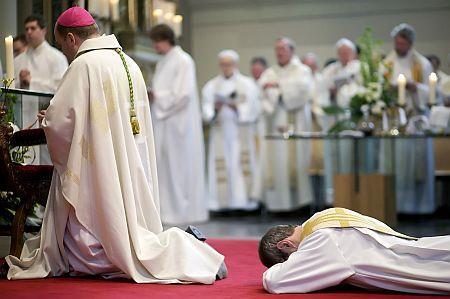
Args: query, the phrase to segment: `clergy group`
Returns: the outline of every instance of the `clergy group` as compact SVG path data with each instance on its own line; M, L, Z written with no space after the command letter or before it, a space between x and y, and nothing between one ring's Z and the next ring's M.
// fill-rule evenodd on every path
M208 221L209 212L254 211L263 207L271 212L292 211L314 203L314 191L311 182L311 159L318 153L313 150L312 142L305 139L294 143L282 142L267 142L265 136L319 131L325 133L336 123L336 119L324 113L326 107L333 106L348 110L352 98L363 84L358 46L352 41L344 37L339 39L334 46L337 59L328 59L322 69L316 53L298 53L295 41L287 37L280 37L273 42L276 64L269 66L265 57L255 56L250 63L250 76L246 76L238 53L232 49L225 49L217 53L217 74L203 86L198 86L195 63L191 56L178 45L173 31L169 26L162 24L153 27L150 35L155 51L160 55L151 82L147 82L147 95L151 109L159 193L162 198L160 212L163 223L178 224ZM14 38L16 88L55 93L68 67L67 57L45 40L47 26L42 18L30 15L24 22L25 35ZM405 109L410 116L425 114L429 91L428 77L434 71L438 76L438 82L449 82L449 77L439 69L440 59L435 56L425 57L414 48L416 37L414 28L407 24L400 24L391 31L393 50L385 55L384 64L389 67L386 78L394 88L401 73L406 79ZM435 212L433 173L433 148L430 140L424 143L420 140L399 140L395 146L397 179L396 184L397 211L401 213L423 214ZM333 206L333 174L336 170L336 162L333 157L337 157L342 171L352 172L352 143L340 142L338 147L325 140L323 147L324 197L326 206ZM37 112L50 104L44 100L36 101L25 95L22 107L22 121L24 129L35 122ZM35 147L35 155L32 164L53 164L46 146ZM437 84L437 104L443 104L450 98ZM42 219L44 207L35 210Z

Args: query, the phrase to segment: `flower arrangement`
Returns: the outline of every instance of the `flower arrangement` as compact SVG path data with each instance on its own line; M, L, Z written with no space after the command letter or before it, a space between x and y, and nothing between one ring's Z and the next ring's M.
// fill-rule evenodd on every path
M374 39L370 28L366 28L363 35L356 41L361 50L359 55L360 65L360 72L362 81L357 93L351 98L348 109L350 112L350 118L336 123L330 130L330 133L335 133L347 129L356 129L355 123L358 123L364 115L373 115L381 118L383 111L386 107L392 106L393 101L396 97L396 90L392 89L387 79L393 67L383 62L381 49L382 41ZM329 107L324 111L329 114L338 114L346 111L338 107Z

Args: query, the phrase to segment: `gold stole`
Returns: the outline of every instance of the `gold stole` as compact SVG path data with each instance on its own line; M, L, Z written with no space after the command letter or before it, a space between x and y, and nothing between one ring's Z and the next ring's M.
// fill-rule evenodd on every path
M414 51L413 53L411 69L412 78L414 82L419 83L423 83L423 70L421 62L417 52ZM392 69L394 64L391 56L395 54L390 54L386 61L386 64L388 68L388 70L384 75L387 80L390 81L392 76Z
M383 223L381 223L372 218L365 216L344 208L331 208L315 214L302 225L302 231L300 237L300 243L306 238L316 231L325 228L351 228L355 227L371 229L371 230L409 240L417 240L417 238L411 237L397 232L392 229Z

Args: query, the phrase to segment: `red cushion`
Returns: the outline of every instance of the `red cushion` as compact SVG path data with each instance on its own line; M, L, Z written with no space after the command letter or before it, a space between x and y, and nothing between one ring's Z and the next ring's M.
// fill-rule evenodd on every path
M53 172L53 166L51 165L18 165L14 166L18 171L21 178L21 179L29 181L51 180L51 179Z

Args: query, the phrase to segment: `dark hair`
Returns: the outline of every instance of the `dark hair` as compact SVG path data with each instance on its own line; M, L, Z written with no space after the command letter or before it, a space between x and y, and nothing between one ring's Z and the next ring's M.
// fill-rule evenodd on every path
M45 21L42 17L43 16L35 15L30 15L25 19L24 24L25 24L36 21L38 25L41 29L43 29L47 27L47 25Z
M288 255L277 248L277 244L281 241L293 234L296 227L296 225L277 225L267 231L265 235L261 239L258 251L260 260L262 264L269 268L277 263L281 263L287 260Z
M251 65L258 63L264 66L265 67L267 67L267 62L265 58L263 57L253 57L251 61Z
M60 36L64 37L69 33L71 33L81 38L81 39L85 39L94 34L98 34L99 33L99 29L97 24L95 23L93 24L88 26L78 27L67 27L57 24L56 27L56 31Z
M334 58L330 58L326 60L324 64L324 67L326 67L333 63L334 63L338 60Z
M15 36L13 39L14 42L19 41L20 41L24 44L27 45L27 41L25 36L24 34L20 34L20 35Z
M428 55L427 58L431 63L433 59L434 60L435 60L437 64L437 66L440 66L441 64L440 58L436 55L432 54L430 55Z
M150 39L155 42L166 41L167 41L172 45L176 45L175 33L174 32L168 25L164 24L159 24L151 28L150 35Z

